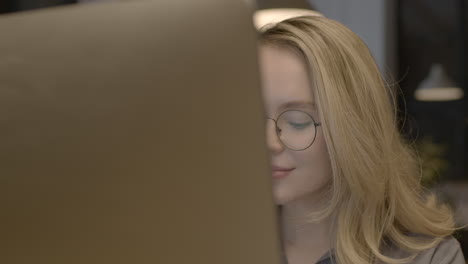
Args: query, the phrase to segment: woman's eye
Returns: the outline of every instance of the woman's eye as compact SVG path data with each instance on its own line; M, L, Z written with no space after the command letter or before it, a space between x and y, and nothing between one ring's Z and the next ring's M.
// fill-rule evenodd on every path
M311 120L310 122L300 123L293 122L289 122L289 125L296 129L301 129L309 127L312 123Z

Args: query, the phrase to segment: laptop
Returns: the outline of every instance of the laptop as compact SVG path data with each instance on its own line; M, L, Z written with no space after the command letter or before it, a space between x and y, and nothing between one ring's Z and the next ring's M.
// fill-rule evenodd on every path
M270 166L264 139L264 118L259 85L256 49L256 35L252 21L252 9L244 1L220 0L177 1L160 0L65 6L0 16L0 194L0 264L157 263L165 264L208 263L239 264L280 263L280 246L275 208L271 192Z

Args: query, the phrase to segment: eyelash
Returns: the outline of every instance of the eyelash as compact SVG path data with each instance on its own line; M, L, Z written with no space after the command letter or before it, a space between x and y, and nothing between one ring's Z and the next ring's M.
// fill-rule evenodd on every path
M303 129L307 127L313 123L311 122L303 123L299 123L289 122L290 125L298 129Z

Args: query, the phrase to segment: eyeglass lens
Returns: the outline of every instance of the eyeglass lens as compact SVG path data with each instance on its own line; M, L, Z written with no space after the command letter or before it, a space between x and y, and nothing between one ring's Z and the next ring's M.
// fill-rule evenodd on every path
M282 142L289 148L295 150L302 150L310 146L313 142L315 138L316 132L316 128L315 123L311 116L304 112L292 110L284 112L278 117L277 124L278 129L277 133Z

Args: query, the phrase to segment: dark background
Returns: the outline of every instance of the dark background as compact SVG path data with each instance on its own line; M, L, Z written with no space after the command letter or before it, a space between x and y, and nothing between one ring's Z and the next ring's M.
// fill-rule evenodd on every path
M446 152L441 156L448 161L448 168L440 172L440 178L445 180L458 181L468 180L465 167L466 159L465 155L467 136L466 130L467 110L466 97L460 100L447 102L421 102L414 99L413 94L417 87L427 75L432 63L441 63L447 74L467 95L467 34L467 9L465 0L419 0L407 1L399 0L398 5L398 55L399 67L398 78L402 93L400 100L401 121L406 116L406 123L402 123L405 132L412 140L420 140L424 138L432 138L434 143L446 146Z

